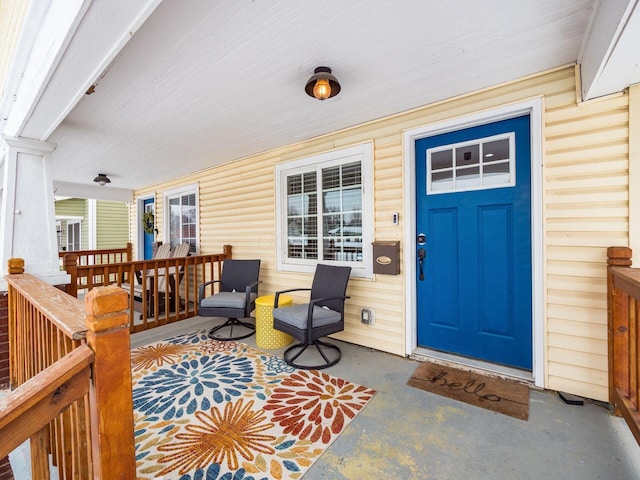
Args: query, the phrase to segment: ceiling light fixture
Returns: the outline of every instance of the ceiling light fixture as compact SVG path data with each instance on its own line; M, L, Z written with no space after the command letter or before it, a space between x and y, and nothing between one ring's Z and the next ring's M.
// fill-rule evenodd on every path
M322 66L315 68L314 73L307 82L305 88L305 92L310 96L320 100L324 100L333 97L339 93L341 89L341 86L329 67Z
M111 181L106 174L99 173L93 180L95 182L100 184L100 186L105 186L106 184L111 183Z

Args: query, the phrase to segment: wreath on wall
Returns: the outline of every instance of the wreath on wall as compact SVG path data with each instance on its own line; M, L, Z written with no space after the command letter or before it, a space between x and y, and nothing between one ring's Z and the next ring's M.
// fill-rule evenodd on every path
M154 231L154 215L152 211L148 211L143 214L142 221L144 232L147 234L152 234Z

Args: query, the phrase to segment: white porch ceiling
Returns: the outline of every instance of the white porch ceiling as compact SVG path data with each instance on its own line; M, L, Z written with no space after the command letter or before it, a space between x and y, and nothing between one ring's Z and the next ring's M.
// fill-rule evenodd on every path
M576 62L584 45L597 22L591 20L597 0L405 0L401 1L327 0L321 4L305 0L200 0L180 1L78 0L78 19L67 38L59 40L62 56L54 62L34 107L15 131L22 136L47 140L58 145L52 156L53 180L62 186L91 186L96 173L107 173L112 185L95 190L141 188L220 164L538 72ZM343 87L339 96L322 102L308 97L302 88L316 66L330 66ZM609 33L609 43L619 37L615 30ZM95 94L82 94L93 83Z

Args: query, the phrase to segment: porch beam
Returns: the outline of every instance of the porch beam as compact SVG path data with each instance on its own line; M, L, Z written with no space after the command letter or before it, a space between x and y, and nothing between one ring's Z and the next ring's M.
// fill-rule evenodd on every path
M95 185L89 185L58 181L54 181L53 185L57 195L76 198L88 198L100 200L107 200L125 202L132 202L134 198L133 190L114 187L113 186L103 187Z
M638 79L640 72L640 19L640 0L603 0L597 2L590 27L583 41L577 62L581 65L582 100L587 100L622 91Z
M162 0L148 0L132 2L128 0L95 1L89 0L44 0L32 2L26 17L18 44L18 52L29 52L15 59L10 69L7 94L0 108L0 131L9 136L34 138L40 140L46 140L67 115L83 97L89 88L96 85L106 74L109 66Z

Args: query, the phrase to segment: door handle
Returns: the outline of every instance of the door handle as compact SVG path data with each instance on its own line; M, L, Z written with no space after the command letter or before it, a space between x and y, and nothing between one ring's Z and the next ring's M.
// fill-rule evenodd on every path
M418 257L419 269L419 279L420 281L424 281L423 265L423 262L426 256L426 250L423 248L419 248L417 253Z

